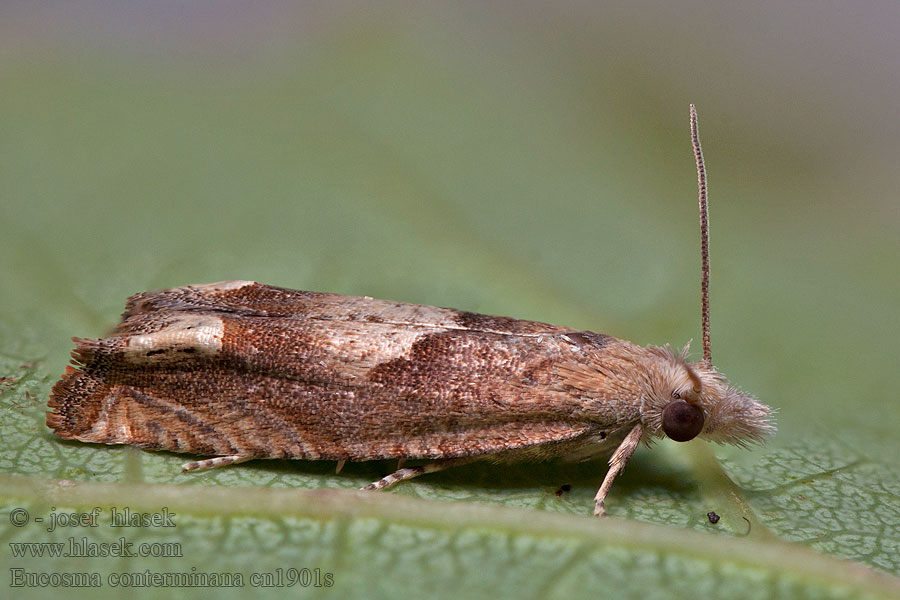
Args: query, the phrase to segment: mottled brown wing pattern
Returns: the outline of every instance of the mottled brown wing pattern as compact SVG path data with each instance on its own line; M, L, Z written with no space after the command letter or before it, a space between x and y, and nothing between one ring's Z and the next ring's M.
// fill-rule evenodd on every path
M312 459L447 458L535 448L535 457L564 452L569 445L612 432L603 430L602 399L586 403L578 391L561 381L550 365L577 358L586 351L600 353L620 340L539 323L394 302L281 289L257 284L232 282L140 294L129 299L123 320L111 338L79 341L73 354L76 365L54 388L47 424L60 436L101 443L127 443L149 448L201 454Z
M425 328L478 331L535 336L573 331L568 328L538 322L466 312L431 306L327 293L301 291L244 281L230 281L213 284L196 285L137 294L127 300L122 324L127 328L130 317L151 313L169 313L174 311L197 312L211 311L246 316L261 316L282 317L299 320L348 321L405 325Z

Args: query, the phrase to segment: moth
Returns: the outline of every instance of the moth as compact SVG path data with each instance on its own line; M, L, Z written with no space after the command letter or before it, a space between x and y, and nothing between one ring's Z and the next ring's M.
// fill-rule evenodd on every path
M52 389L45 423L61 438L104 444L121 444L211 457L183 464L184 472L267 458L338 461L338 470L347 461L429 459L423 465L403 467L362 489L377 490L420 475L482 459L499 462L553 459L586 460L611 454L609 468L595 497L594 515L605 515L605 501L613 482L640 444L664 437L680 442L698 438L745 447L775 432L768 406L732 386L710 362L708 220L705 173L695 111L691 104L691 132L700 189L703 359L695 362L668 347L644 347L607 335L537 322L406 303L285 289L248 281L229 281L141 293L129 298L121 322L107 338L75 340L72 363Z

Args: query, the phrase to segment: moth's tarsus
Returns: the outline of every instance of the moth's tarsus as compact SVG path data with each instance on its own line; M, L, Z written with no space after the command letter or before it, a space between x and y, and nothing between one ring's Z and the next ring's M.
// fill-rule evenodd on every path
M251 456L233 455L227 456L218 456L204 460L187 462L182 465L182 471L183 473L217 468L248 461L255 458Z
M708 365L712 365L710 348L709 283L710 277L709 254L709 227L706 171L698 131L696 108L691 103L690 112L691 137L697 170L699 198L698 199L700 216L702 273L701 288L702 336L703 348L703 361Z
M379 480L365 486L360 490L370 491L383 489L405 480L420 476L425 474L432 473L451 467L457 466L475 461L479 457L460 457L433 461L420 466L399 468L395 471Z
M609 461L609 468L599 489L595 497L595 501L594 516L602 517L607 516L605 508L605 499L609 492L613 482L616 477L625 467L628 461L638 446L640 442L643 432L642 426L639 424L634 427L615 451Z

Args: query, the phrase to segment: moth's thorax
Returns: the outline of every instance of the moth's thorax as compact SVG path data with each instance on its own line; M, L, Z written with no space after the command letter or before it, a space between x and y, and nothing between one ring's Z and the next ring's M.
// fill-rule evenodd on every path
M650 347L644 349L647 354L645 387L641 405L641 420L647 434L656 437L666 437L663 425L663 412L673 401L682 400L702 410L703 425L697 437L720 443L727 443L743 446L759 442L776 431L770 417L771 409L735 387L712 365L702 362L686 362L686 349L677 354L668 347Z
M632 426L640 420L641 401L647 387L646 371L642 365L646 360L646 350L625 340L604 336L600 339L589 339L574 357L562 356L554 366L554 371L561 389L578 400L580 417L593 422L620 428ZM578 335L584 336L586 332L579 332ZM571 333L565 337L573 338Z

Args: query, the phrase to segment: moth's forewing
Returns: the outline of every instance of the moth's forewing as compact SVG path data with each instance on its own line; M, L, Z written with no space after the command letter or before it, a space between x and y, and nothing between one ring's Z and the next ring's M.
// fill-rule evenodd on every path
M129 299L125 315L113 336L100 340L81 340L74 354L76 364L54 388L47 423L62 437L102 443L118 443L197 454L312 459L442 458L499 453L498 458L540 458L579 451L585 444L595 445L621 438L620 430L638 417L636 409L623 413L600 388L583 390L582 380L600 374L605 356L628 342L545 324L410 304L282 289L248 282L225 282L140 294ZM573 377L571 365L598 365Z

